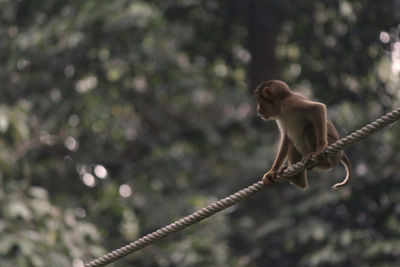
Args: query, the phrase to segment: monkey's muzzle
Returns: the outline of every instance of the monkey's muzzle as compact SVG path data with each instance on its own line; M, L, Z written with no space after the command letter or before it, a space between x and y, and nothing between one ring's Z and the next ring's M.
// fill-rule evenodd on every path
M257 113L259 116L263 116L264 111L259 103L257 106Z

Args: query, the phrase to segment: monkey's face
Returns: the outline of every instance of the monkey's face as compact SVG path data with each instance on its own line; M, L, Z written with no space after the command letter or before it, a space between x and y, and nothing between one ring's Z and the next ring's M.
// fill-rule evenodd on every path
M279 109L279 107L277 107L273 97L272 87L267 85L269 84L268 83L264 83L259 86L255 91L255 96L258 103L257 106L257 111L258 115L262 117L262 119L267 120L273 119Z
M259 85L254 93L258 103L257 108L257 112L264 120L268 120L273 119L280 114L282 100L289 96L291 92L287 84L281 81L277 80L270 80Z
M273 108L272 106L268 104L266 105L261 102L259 102L257 106L257 112L260 117L265 120L269 120L273 119L274 114L272 110Z

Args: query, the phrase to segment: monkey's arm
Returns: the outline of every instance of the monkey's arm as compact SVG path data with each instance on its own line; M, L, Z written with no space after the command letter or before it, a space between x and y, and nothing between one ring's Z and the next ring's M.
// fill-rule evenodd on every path
M266 173L264 175L262 180L265 185L270 186L274 186L275 184L273 180L277 175L279 171L280 168L285 161L288 155L289 139L287 135L283 132L280 134L282 135L281 140L277 154L274 161L273 165L270 170Z
M271 170L275 171L279 170L279 169L285 161L287 157L288 153L289 141L288 135L283 132L280 134L282 135L281 140L278 151L273 164Z

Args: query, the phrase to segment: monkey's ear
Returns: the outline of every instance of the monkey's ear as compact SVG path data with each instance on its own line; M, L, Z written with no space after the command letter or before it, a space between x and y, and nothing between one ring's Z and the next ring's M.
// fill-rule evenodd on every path
M269 86L265 86L264 88L263 86L261 93L263 98L265 99L272 100L273 98L272 91L271 93L271 88Z

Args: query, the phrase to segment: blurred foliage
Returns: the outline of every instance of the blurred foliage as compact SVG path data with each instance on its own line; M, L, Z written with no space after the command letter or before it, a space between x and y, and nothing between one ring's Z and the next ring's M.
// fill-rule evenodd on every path
M399 74L394 67L396 49L400 50L396 29L400 16L398 1L379 2L371 0L339 1L272 1L273 11L281 16L261 17L258 25L247 25L253 0L213 1L124 0L110 1L16 1L0 1L0 80L0 200L1 266L83 266L83 262L119 247L178 218L196 210L259 179L273 161L278 133L274 123L264 123L256 117L248 66L251 59L259 55L249 53L248 27L255 27L262 34L263 25L273 22L277 26L274 47L279 75L296 90L328 104L329 113L343 136L400 104ZM342 191L331 192L327 189L344 174L340 166L327 173L310 172L311 187L305 192L283 184L219 214L168 239L117 262L113 266L329 266L395 266L400 254L399 154L400 148L399 127L395 123L391 128L377 134L347 150L355 168L355 179Z

